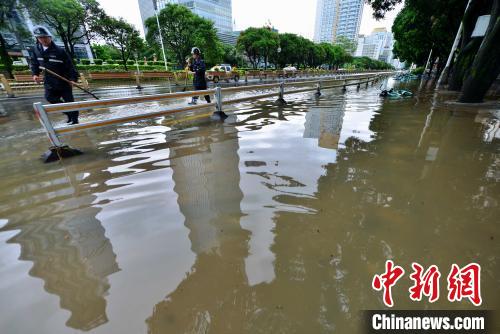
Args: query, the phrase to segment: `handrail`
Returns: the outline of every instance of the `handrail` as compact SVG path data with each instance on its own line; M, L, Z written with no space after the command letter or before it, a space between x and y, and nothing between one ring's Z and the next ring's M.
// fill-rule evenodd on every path
M45 105L40 102L34 103L34 109L52 144L49 161L58 160L53 155L57 153L60 157L65 155L60 152L71 154L71 150L61 142L59 135L115 124L153 118L160 116L212 107L216 107L215 115L221 117L225 116L222 110L223 103L229 104L270 97L278 96L277 103L286 103L282 96L316 90L318 95L321 95L320 90L338 87L344 87L363 84L376 81L385 73L374 73L366 78L359 74L357 78L350 76L331 77L327 78L322 77L315 80L287 82L283 81L279 83L223 88L219 88L196 91L116 98ZM187 97L206 95L215 95L214 103L178 107L170 109L94 121L76 125L59 127L55 128L49 118L48 113L79 110L98 109L105 107L142 103ZM222 94L241 91L249 91L261 89L267 90L279 87L278 91L267 92L262 94L255 94L248 96L223 99ZM296 86L313 86L300 89L285 90L285 86L291 87ZM337 84L327 86L322 84L328 82L341 82ZM356 81L351 83L348 81Z
M91 122L69 126L54 128L56 134L60 134L71 133L87 129L110 125L115 124L128 122L137 120L148 119L171 114L188 111L206 108L211 107L217 104L213 102L211 103L183 107L144 114L127 116L122 117L118 117L110 119Z
M274 92L272 93L268 93L256 95L242 97L224 100L225 103L232 104L237 103L259 99L270 97L278 96L282 93L279 92ZM380 77L377 75L366 81L351 83L346 83L337 85L325 86L321 86L321 90L341 87L361 85L362 84L368 83L375 80ZM307 88L285 91L283 93L285 95L313 91L319 89L316 87L311 88ZM319 81L312 81L317 84ZM324 82L323 80L320 81Z
M253 85L247 86L240 86L236 87L222 88L222 91L225 92L236 92L241 91L258 89L267 88L272 88L279 87L280 85L280 83L274 83L270 84Z
M135 104L147 102L152 102L161 100L179 98L196 96L214 94L216 90L214 89L207 90L193 91L177 93L169 93L153 95L136 96L130 97L114 98L98 100L94 100L53 104L43 105L43 107L47 113L56 112L62 112L76 110L85 110L106 107L130 104Z

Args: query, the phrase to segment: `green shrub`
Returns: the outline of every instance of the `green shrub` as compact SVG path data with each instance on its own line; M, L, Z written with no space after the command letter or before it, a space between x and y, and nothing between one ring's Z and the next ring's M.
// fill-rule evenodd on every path
M31 74L31 71L29 70L13 70L13 74Z
M423 74L425 69L423 68L425 67L418 67L416 68L410 72L415 75L419 75Z
M103 60L101 59L94 59L95 66L96 65L102 65L103 64Z
M29 70L29 66L27 65L13 65L13 70L18 72L23 71L27 71Z
M115 62L113 63L120 65L124 65L124 61L122 60L115 60Z
M91 63L90 59L80 59L80 63L83 65L89 65Z
M127 65L135 65L135 61L133 60L127 60Z
M96 72L103 71L113 71L117 69L121 69L120 65L108 64L106 65L78 65L77 68L78 71Z
M106 62L108 64L115 64L115 60L111 59L107 59Z

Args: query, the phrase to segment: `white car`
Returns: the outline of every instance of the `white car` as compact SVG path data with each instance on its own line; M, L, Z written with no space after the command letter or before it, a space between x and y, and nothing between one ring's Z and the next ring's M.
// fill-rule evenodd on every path
M208 81L214 81L212 82L217 83L221 80L225 80L229 83L229 80L233 80L238 83L240 77L239 72L235 71L233 72L231 66L226 64L222 64L212 67L210 70L206 71L206 77Z

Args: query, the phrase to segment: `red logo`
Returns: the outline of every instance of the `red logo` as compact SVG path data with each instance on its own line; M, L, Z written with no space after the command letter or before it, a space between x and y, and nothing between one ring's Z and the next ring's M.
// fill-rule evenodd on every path
M480 306L482 303L480 288L480 280L481 266L476 263L472 263L462 268L455 264L452 265L448 278L448 301L453 302L460 301L464 298L468 298L471 303L476 306ZM440 291L440 283L441 273L436 265L432 265L426 270L419 263L412 263L413 272L409 275L414 284L408 289L410 299L414 301L421 301L424 295L431 304L439 299ZM402 267L395 265L393 261L387 260L385 266L385 273L374 276L372 282L372 288L377 291L383 290L383 298L384 304L388 307L394 307L394 301L392 295L392 289L400 278L404 275L405 271Z
M410 298L414 301L422 301L422 295L429 297L429 302L432 303L439 299L439 280L441 276L437 266L433 265L424 272L424 268L418 263L412 263L413 272L410 276L414 283L414 284L409 290L410 294Z
M386 263L386 271L381 275L375 275L372 282L372 288L378 291L384 289L384 295L383 299L385 304L389 307L393 307L392 288L396 283L405 273L403 268L399 266L394 266L393 261L389 260Z
M448 300L452 302L456 301L460 301L464 298L468 298L475 306L480 306L482 302L480 291L480 273L481 269L479 264L473 263L461 268L459 268L457 264L453 264L450 274L448 276Z

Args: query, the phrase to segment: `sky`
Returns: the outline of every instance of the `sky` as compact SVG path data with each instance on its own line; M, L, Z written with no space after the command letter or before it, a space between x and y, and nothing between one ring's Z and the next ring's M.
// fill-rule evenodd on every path
M233 19L236 23L234 29L237 30L243 30L251 26L259 27L263 26L266 22L270 21L274 27L282 33L286 32L299 34L307 38L313 39L316 14L316 8L317 0L232 0L233 8ZM116 17L122 17L127 21L133 24L142 32L142 25L137 0L98 0L101 5L109 15ZM363 14L360 30L360 34L370 34L373 29L379 27L386 27L389 32L395 17L402 6L398 6L394 11L389 13L385 19L381 21L376 21L372 16L372 11L370 6L364 5Z

